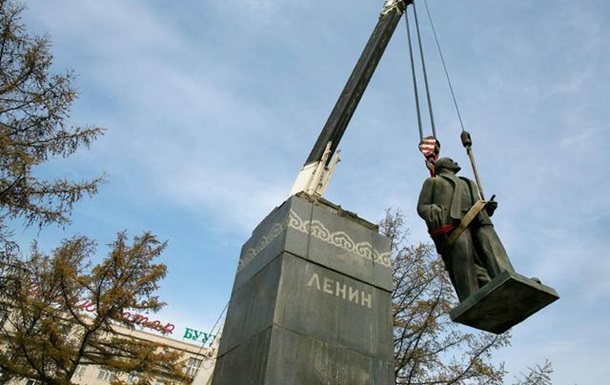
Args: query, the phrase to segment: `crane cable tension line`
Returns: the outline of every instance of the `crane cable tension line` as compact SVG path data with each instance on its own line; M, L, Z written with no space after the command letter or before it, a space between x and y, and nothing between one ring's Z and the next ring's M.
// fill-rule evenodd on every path
M411 35L408 14L405 15L408 43L414 90L420 142L418 146L425 158L425 163L430 172L431 176L434 176L434 165L439 158L441 146L440 142L436 133L429 86L423 52L419 23L416 10L415 1L413 1L413 15L415 22L422 72L428 105L432 135L424 137L423 133L417 79L416 80L415 66ZM470 133L465 130L454 89L449 75L445 59L440 44L437 32L426 0L424 2L434 39L448 84L461 129L461 133L460 138L469 158L474 175L480 199L485 200L482 186L472 149L472 139Z
M411 68L417 118L420 142L418 146L425 158L425 165L429 170L431 176L434 176L434 165L439 156L440 150L440 142L435 138L437 137L435 127L431 102L431 98L427 78L427 73L425 67L425 63L419 25L416 12L415 3L413 3L414 16L416 24L416 29L418 38L417 40L419 48L422 70L424 77L424 84L427 97L432 135L423 137L423 128L420 105L415 63L409 18L408 14L405 14L405 20Z

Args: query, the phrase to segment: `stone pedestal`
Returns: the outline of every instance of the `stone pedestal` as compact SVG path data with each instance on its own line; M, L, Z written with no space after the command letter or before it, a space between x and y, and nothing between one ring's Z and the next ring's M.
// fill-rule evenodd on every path
M290 198L265 218L243 246L219 349L212 385L393 385L394 381L391 294L393 288L388 238L378 234L376 226L326 201L299 195Z

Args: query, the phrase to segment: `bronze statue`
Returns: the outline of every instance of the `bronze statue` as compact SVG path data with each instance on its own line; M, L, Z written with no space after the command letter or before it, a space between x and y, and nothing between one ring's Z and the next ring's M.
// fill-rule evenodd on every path
M457 163L449 158L440 158L435 165L436 176L426 179L420 193L417 209L419 215L424 219L437 250L442 257L451 280L460 301L464 301L490 280L506 270L515 272L490 218L497 207L497 203L492 199L486 202L480 199L477 186L471 179L455 176L461 169Z

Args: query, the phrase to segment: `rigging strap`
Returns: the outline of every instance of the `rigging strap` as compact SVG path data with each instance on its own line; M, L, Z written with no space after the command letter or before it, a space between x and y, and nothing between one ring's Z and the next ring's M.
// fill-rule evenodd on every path
M485 200L478 200L470 209L465 215L460 222L458 226L454 229L449 238L446 249L445 253L448 253L461 235L469 225L476 216L482 211L486 204Z
M425 162L426 166L430 172L431 177L435 175L434 168L435 164L439 157L440 153L441 145L439 141L433 136L428 136L421 139L418 147L420 151L425 156Z

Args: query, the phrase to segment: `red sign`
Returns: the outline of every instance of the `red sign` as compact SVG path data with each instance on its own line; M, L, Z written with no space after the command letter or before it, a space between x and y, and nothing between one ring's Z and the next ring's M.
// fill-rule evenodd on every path
M160 320L150 321L148 317L144 315L136 313L132 313L127 311L123 313L124 321L160 332L163 334L172 334L174 329L175 329L175 325L171 323L166 323L164 326ZM89 301L85 301L85 302L78 305L77 304L77 308L80 308L88 312L96 312L97 308L95 304Z

